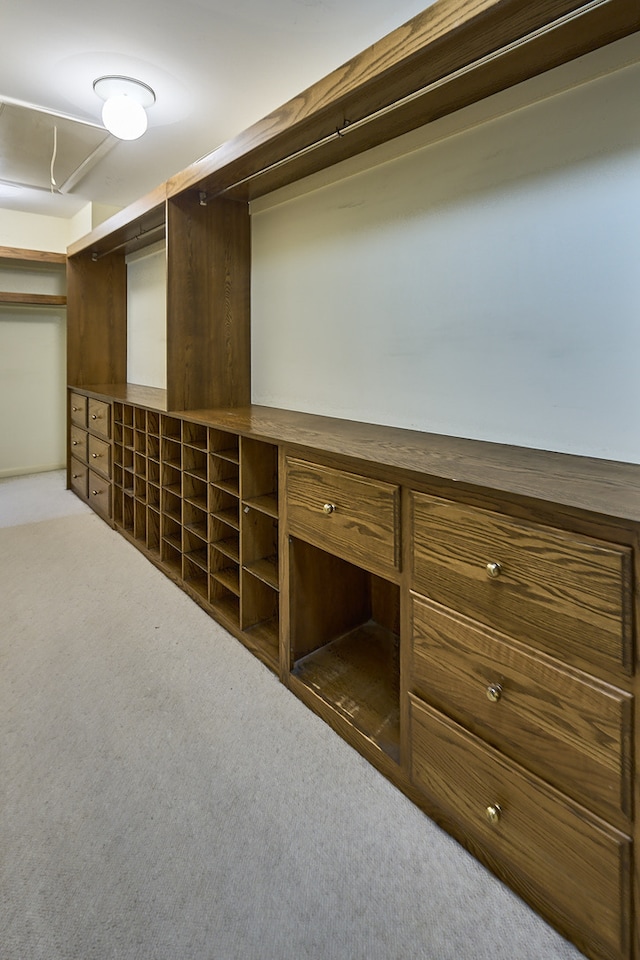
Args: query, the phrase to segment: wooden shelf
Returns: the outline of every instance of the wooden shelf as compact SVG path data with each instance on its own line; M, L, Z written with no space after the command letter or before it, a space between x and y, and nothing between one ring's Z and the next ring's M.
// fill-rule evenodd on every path
M226 538L212 542L211 546L230 559L239 562L239 543L238 536L234 538Z
M243 500L244 504L252 508L273 518L278 518L278 502L276 494L270 494L257 497L253 497Z
M63 295L57 295L28 293L0 292L0 304L14 304L38 306L66 306L67 302L67 297Z
M0 246L0 259L4 259L17 260L25 263L38 264L55 264L62 265L66 264L67 257L65 253L52 252L27 249L4 246Z
M274 589L278 591L279 585L278 564L277 557L271 557L258 560L244 565L244 569L252 575Z
M240 595L239 576L239 572L237 567L230 567L211 572L211 577L222 585L231 592L238 596Z
M374 622L368 622L299 660L293 670L293 676L307 686L394 759L399 757L399 687L397 671L397 654L399 638L390 631ZM396 670L390 668L390 662L396 658Z

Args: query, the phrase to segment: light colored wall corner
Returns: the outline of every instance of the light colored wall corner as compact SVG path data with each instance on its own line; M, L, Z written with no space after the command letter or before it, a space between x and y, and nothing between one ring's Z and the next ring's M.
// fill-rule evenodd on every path
M89 234L97 226L119 211L120 207L110 206L89 202L78 213L68 220L67 246Z
M0 246L4 246L61 253L67 253L69 219L11 210L0 210Z

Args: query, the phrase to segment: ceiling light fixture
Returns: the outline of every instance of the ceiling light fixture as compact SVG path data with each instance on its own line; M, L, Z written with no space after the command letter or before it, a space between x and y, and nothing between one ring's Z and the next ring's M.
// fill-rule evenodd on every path
M155 93L148 85L132 78L114 75L101 77L94 81L93 88L96 94L105 101L102 110L102 120L106 129L116 137L123 140L136 140L145 133L148 123L146 109L154 104L156 99Z

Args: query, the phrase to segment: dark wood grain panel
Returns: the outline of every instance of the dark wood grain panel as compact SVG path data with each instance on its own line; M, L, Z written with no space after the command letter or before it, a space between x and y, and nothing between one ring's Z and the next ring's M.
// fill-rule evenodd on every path
M69 471L69 484L72 490L81 498L86 500L88 496L88 468L86 464L82 463L74 457L71 457Z
M589 664L630 673L633 666L633 648L631 606L631 549L613 545L430 496L414 493L412 499L414 539L413 544L413 581L416 588L431 599L520 640L528 641L546 652L578 665ZM497 563L501 572L496 578L487 575L489 563Z
M110 401L112 400L147 408L160 413L167 412L166 389L127 383L105 384L96 383L83 386L83 392L88 396L93 396Z
M399 567L399 488L391 484L380 482L293 458L287 458L287 517L290 531L332 551L345 558L370 570L388 572Z
M73 392L70 395L70 418L71 422L79 426L86 428L87 424L87 397Z
M87 439L88 435L86 430L72 423L70 427L70 451L73 456L85 463L87 462Z
M622 960L630 957L631 880L630 839L482 743L483 742L416 698L411 698L412 779L422 790L457 822L461 830L499 857L503 873L517 890L579 943L590 943L590 955ZM488 808L498 809L497 823L488 822Z
M632 695L535 654L435 604L415 596L412 600L412 687L420 695L565 792L608 817L631 816L632 758ZM496 700L488 697L489 688Z
M126 267L124 256L115 254L94 262L88 253L67 260L67 298L68 310L67 351L67 380L72 385L123 383L126 379L127 364Z
M89 469L88 480L88 497L90 506L98 513L102 515L105 519L110 519L111 515L111 483L97 473Z
M104 440L89 434L88 443L88 462L92 469L99 473L107 479L111 479L111 444Z
M232 407L246 404L250 399L250 230L248 206L230 201L216 200L203 207L192 194L173 199L168 205L167 236L168 276L167 299L167 402L170 409L185 410L195 407Z
M89 398L88 403L88 411L87 422L90 431L106 439L111 439L111 406L109 402L104 401L93 398Z

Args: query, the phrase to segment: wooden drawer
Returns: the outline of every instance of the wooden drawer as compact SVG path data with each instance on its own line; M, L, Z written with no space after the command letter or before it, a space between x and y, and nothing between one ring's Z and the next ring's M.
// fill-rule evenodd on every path
M399 567L399 490L397 486L292 458L287 458L287 513L290 532L336 555L374 572L388 572Z
M79 427L72 424L70 430L70 451L72 456L84 462L87 462L87 432Z
M419 694L530 769L590 807L620 822L620 813L631 816L632 762L632 699L629 694L570 668L560 668L557 663L477 627L475 623L414 595L412 599L412 685Z
M88 441L88 461L92 470L95 470L107 478L111 478L111 445L107 442L97 437L90 435Z
M70 483L71 487L75 493L85 499L87 499L88 493L88 467L72 456L70 466Z
M111 517L111 485L106 479L91 469L89 469L88 496L90 504L95 511L107 518Z
M485 849L492 863L499 863L500 872L520 893L574 939L578 946L597 943L604 957L628 958L630 947L630 839L545 784L415 697L411 697L412 780L458 827L465 838Z
M632 673L631 549L417 493L412 494L413 530L413 584L419 592L440 603L570 662Z
M101 436L106 439L110 439L111 435L110 410L110 404L106 402L90 398L88 402L88 427L92 432Z
M87 397L75 393L71 393L70 398L70 416L71 422L82 427L87 427Z

